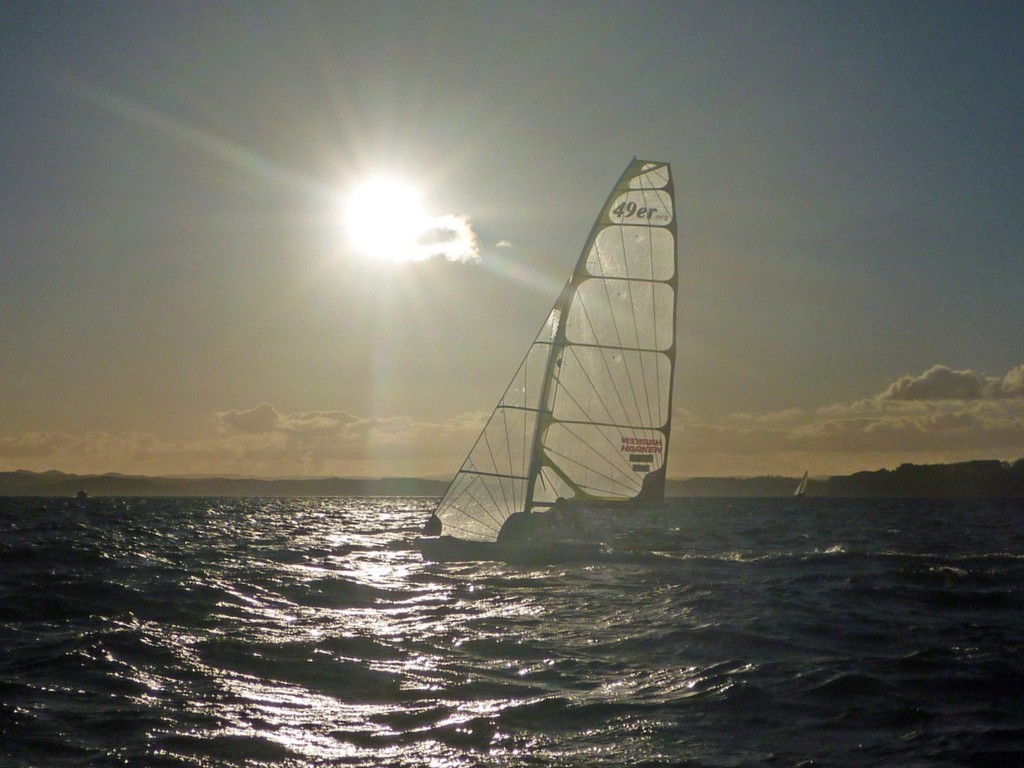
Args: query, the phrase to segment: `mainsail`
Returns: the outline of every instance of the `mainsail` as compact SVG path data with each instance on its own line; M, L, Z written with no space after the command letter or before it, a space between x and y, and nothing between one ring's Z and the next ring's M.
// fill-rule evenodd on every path
M435 511L443 534L471 541L495 541L505 521L516 512L545 512L559 499L604 503L663 500L669 438L675 349L677 274L673 185L669 164L634 159L616 184L597 217L573 273L462 466Z

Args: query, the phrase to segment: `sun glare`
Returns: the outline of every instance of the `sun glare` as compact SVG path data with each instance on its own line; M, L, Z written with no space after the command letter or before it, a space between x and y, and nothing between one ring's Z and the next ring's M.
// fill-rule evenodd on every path
M344 222L350 244L361 253L385 261L399 262L420 259L422 247L418 240L431 226L431 221L424 209L419 192L410 184L395 179L379 178L365 182L354 189L345 201Z

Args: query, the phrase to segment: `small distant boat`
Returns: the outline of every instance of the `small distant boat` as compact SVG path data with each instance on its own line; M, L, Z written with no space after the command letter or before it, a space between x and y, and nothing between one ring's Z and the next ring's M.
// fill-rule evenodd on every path
M676 224L670 164L632 159L600 210L573 272L477 440L416 542L426 560L464 560L557 561L585 559L601 553L601 545L585 537L587 510L646 506L664 501L675 355L677 273Z
M75 498L80 501L88 500L88 494L83 488L77 491Z
M808 479L808 473L806 470L803 476L795 490L793 495L796 497L801 497L805 496Z

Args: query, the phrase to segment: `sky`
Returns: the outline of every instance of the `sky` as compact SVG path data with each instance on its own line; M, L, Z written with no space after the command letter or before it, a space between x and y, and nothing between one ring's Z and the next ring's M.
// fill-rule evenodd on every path
M0 10L0 470L176 475L450 477L457 470L568 276L607 192L633 156L671 162L676 189L680 268L677 367L668 476L827 475L917 463L1024 458L1024 5L1014 3L622 2L15 2ZM404 220L384 220L357 195L373 182L403 184L429 248L397 255Z

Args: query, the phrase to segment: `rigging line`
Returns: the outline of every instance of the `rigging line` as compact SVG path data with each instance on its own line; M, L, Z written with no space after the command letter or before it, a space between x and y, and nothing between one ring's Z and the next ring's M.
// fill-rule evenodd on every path
M611 409L577 353L572 349L572 357L579 365L580 369L584 375L584 379L589 386L591 394L596 397L598 405L602 407L606 416L610 419L615 420ZM586 408L566 386L560 388L565 391L565 395L583 416L588 418L589 422L580 422L585 423L605 424L603 422L598 422L593 418L594 408ZM623 428L631 426L630 419L619 396L619 404L623 406L622 411L623 417L627 420L624 425L613 421L605 423L607 426ZM574 420L555 419L560 423L569 423ZM606 363L606 370L610 371Z
M644 383L644 394L649 415L651 412L651 394L648 387L650 382L643 359L641 359L641 372ZM648 235L647 240L649 268L652 276L656 274L655 249L655 240ZM661 191L654 189L642 189L641 194L644 204L649 203L649 198L662 203ZM652 282L649 294L652 310L656 310L658 292ZM660 230L664 231L668 230L674 253L675 240L666 226L660 225L652 225L647 228L651 231ZM659 346L658 339L658 332L659 326L656 321L652 329L655 346ZM671 220L674 220L674 207L669 194L665 203L667 209L671 209ZM662 410L659 391L656 398L659 418ZM656 282L659 282L666 285L671 291L671 286L664 279ZM634 316L634 327L638 328L639 324ZM636 301L632 305L635 316L636 310ZM672 291L673 304L675 296L674 291ZM631 285L631 296L634 296ZM639 338L637 342L639 347Z
M669 180L668 163L662 162L660 163L650 163L648 167L642 171L643 175L650 185L650 189L663 189L668 186Z
M608 493L612 493L614 488L622 489L629 493L637 493L642 486L641 484L630 485L605 472L601 471L592 466L585 464L581 461L561 452L551 451L552 457L562 460L556 466L567 464L581 468L586 472L608 482L609 486L598 490ZM618 470L619 477L630 477L626 471L619 468L610 462L606 462L612 471ZM582 479L573 482L582 488ZM593 482L588 482L586 488L594 488Z
M640 326L637 314L637 306L636 297L637 283L629 273L629 259L627 255L626 238L626 231L635 231L634 227L620 224L618 232L619 236L619 250L621 254L623 271L627 276L625 290L628 296L629 308L632 318L632 349L640 348L639 330ZM630 366L626 366L626 375L629 386L629 391L633 398L634 405L638 415L641 411L637 387ZM622 336L622 331L618 314L613 311L611 315L616 334L616 338L623 347L627 348ZM610 285L606 285L606 294L611 302ZM646 382L646 371L641 370L642 381ZM642 197L643 202L647 202L646 197ZM649 399L647 405L649 415Z
M614 454L619 460L614 462L610 456L601 455L597 447L589 442L582 436L567 427L566 431L579 443L586 447L612 471L622 474L627 474L626 469L631 466L620 453ZM583 464L581 460L553 449L550 452L552 456L557 456L581 467L585 470L599 475L610 481L614 479L609 475L603 474L588 464ZM614 446L614 442L607 440L610 444Z
M521 426L519 437L521 441L518 452L514 451L512 438L515 431L515 423L510 429L508 412L513 411L520 413L536 413L538 409L526 406L529 391L530 371L530 361L535 349L550 343L539 340L543 332L543 326L537 337L531 345L497 408L502 410L502 422L504 430L509 469L511 472L513 456L528 457L529 451L527 447L531 440L529 419L523 418L519 419ZM525 506L525 498L519 499L519 486L515 483L512 488L511 507L517 511ZM518 386L522 388L522 394L516 393L516 399L524 402L505 402L506 397Z
M492 483L482 482L495 508L502 509L508 509L508 499L503 484L499 482L497 490L500 493L495 493ZM490 465L496 469L500 468L492 447L490 443L490 438L485 434L485 441L488 451L488 457L490 460ZM485 427L485 433L488 431ZM499 502L499 494L501 498Z
M590 419L583 421L576 419L556 419L555 422L560 425L571 435L597 453L597 446L592 444L577 431L570 429L569 425L582 427L591 426L602 428L622 430L634 430L641 429L645 431L656 432L663 428L665 424L658 424L642 423L632 420L625 422L600 422ZM569 398L584 418L589 416L587 411L572 393L566 390L565 396ZM618 446L605 429L599 429L599 433L604 437L604 442L612 451L616 451Z
M554 400L557 395L557 382L554 378L554 369L564 348L568 310L573 295L580 267L578 262L577 267L557 298L554 306L548 314L546 323L538 334L538 339L542 338L547 330L551 343L545 354L541 355L543 367L538 390L536 394L537 410L529 432L530 446L527 454L529 463L527 483L524 495L524 511L531 512L535 493L536 481L541 472L542 448L548 421L552 412Z
M446 489L445 493L442 497L435 510L435 514L439 516L448 508L453 506L453 499L457 494L457 482L459 477L469 464L469 457L467 457L457 473Z
M482 478L489 474L476 469L475 465L470 463L470 467L460 470L460 475L464 478L469 475L473 475L473 479L469 479L459 485L458 493L454 495L453 500L449 503L455 510L466 516L470 517L482 525L489 525L496 524L500 526L501 522L489 512L490 523L486 523L482 520L469 514L467 510L460 506L467 498L486 511L485 506L473 492L474 484L482 484L490 497L494 507L499 507L496 500L490 493L489 484Z
M488 519L482 519L472 512L469 504L471 503L482 509L483 508L479 500L472 492L471 484L460 485L458 500L451 505L451 510L459 516L454 519L445 523L453 528L465 529L457 525L460 519L468 519L473 521L486 528L493 528L493 521Z
M648 371L649 365L646 356L641 354L639 358L640 366L640 381L643 387L643 393L648 421L653 421L650 390L651 378ZM650 307L653 317L654 334L657 334L657 292L652 284L649 291ZM654 240L647 237L647 261L653 274L654 267ZM653 382L657 382L656 359ZM660 411L660 405L657 401L657 395L655 391L654 401ZM634 317L635 328L639 328L639 319ZM637 307L634 302L633 310L636 314ZM637 346L640 346L639 333L637 339ZM646 196L643 203L647 202Z
M594 476L589 482L578 481L574 480L570 483L573 488L579 491L584 499L588 497L608 501L624 501L634 498L639 492L641 488L640 484L630 485L621 482L591 469L590 474Z
M513 456L512 445L512 437L508 422L508 417L510 408L503 408L498 404L502 411L502 424L505 440L506 455L509 458L508 467L511 472L511 457ZM527 367L527 362L530 354L528 350L527 357L520 366L521 371ZM512 501L513 507L517 504L514 487ZM518 378L518 373L513 379L513 384ZM511 390L512 386L511 383L508 389Z
M649 307L654 316L654 324L657 324L656 290L653 283L646 283L640 284L634 281L628 287L633 317L633 327L636 348L640 348L640 338L641 318L638 314L638 306L637 297L643 287L643 299L650 301ZM641 395L644 402L644 410L649 422L651 418L651 404L649 388L652 377L648 375L648 365L646 355L636 355L639 362L640 388L636 385L633 366L626 366L626 372L630 382L631 390L637 394L637 406L639 412ZM647 238L649 253L652 247L650 238ZM649 259L652 265L653 271L653 259ZM655 369L655 380L658 373Z
M493 527L482 521L480 521L470 515L463 510L459 510L463 515L462 521L470 520L480 523L480 528L476 529L469 527L465 524L459 525L452 523L448 527L454 532L469 534L471 538L477 538L481 532L492 534L496 537L496 533Z
M492 414L483 428L483 430L480 434L480 439L482 440L483 454L487 459L488 465L493 467L498 468L498 464L495 460L495 456L494 452L490 446L490 439L488 435L489 431L488 427L494 422L496 414ZM495 507L501 508L488 483L483 482L483 486ZM480 471L473 474L479 475Z
M626 471L617 467L617 463L612 461L610 457L602 454L597 446L591 443L577 431L571 428L571 426L581 427L588 426L590 422L566 421L559 423L569 434L596 454L608 464L614 468L619 468L619 471ZM611 433L603 429L599 429L598 433L603 438L606 445L613 449L610 455L620 458L618 464L630 467L632 466L618 450L621 446L617 445L611 437ZM660 428L647 426L642 426L638 428L648 432L656 432L661 434ZM623 425L609 424L600 426L606 426L612 429L623 429ZM664 458L660 463L664 464Z
M647 373L647 365L645 357L640 355L640 364L644 398L649 419L653 421L653 417L650 387L652 379ZM658 315L657 308L657 290L652 283L649 294L654 321L652 329L656 347L657 345ZM654 238L647 237L648 264L652 274L654 274L655 260ZM660 398L656 398L660 418ZM655 371L654 381L656 385L658 380L657 371ZM647 204L646 191L642 200ZM634 313L637 306L634 304ZM639 337L636 344L639 346ZM660 394L659 390L656 395Z
M604 424L591 421L582 422L578 421L564 421L554 420L578 443L584 446L603 460L613 469L617 469L621 473L627 472L625 468L619 467L607 457L600 454L596 446L581 434L580 430L571 428L569 424L578 427L593 425L601 427L605 426L611 429L617 429L630 428L630 424L620 424L612 423ZM598 429L599 434L603 437L605 443L615 451L618 447L605 429ZM565 396L571 399L585 418L589 415L587 409L583 408L567 388ZM592 386L591 388L598 396L599 401L610 417L611 414L596 388ZM545 445L545 450L552 455L560 455L549 445ZM596 473L600 476L604 476L610 482L614 482L613 478ZM629 466L623 458L619 463Z
M603 284L606 303L610 310L611 324L619 350L629 349L623 339L616 312L610 282L604 279ZM628 288L631 281L629 273L629 265L626 253L625 229L620 223L615 231L618 236L618 255ZM605 369L609 376L623 412L627 412L627 410L616 380L606 359L602 355L605 365ZM633 390L633 384L627 376L627 381L629 385L634 405L639 413L639 403ZM586 312L589 325L593 328L593 324ZM596 331L594 335L595 341L599 340ZM636 321L634 310L634 326ZM630 298L632 303L632 294Z
M535 428L536 420L535 416L531 418L525 416L526 411L525 406L532 398L530 390L530 366L529 362L533 347L531 347L524 362L524 368L522 384L522 392L523 410L518 413L521 417L519 421L518 438L520 442L519 453L520 468L526 477L523 485L516 484L514 488L515 494L514 502L516 511L525 511L527 506L526 489L529 482L530 450L533 440L532 429Z
M486 481L479 479L467 483L462 489L454 508L465 517L468 517L483 526L491 528L500 528L504 519L495 516L481 500L481 497L474 492L473 488L482 485L487 492L488 500L494 502L494 498L490 492L489 485ZM488 515L486 521L475 515L470 513L469 508L465 506L459 506L459 504L465 505L467 500L473 503ZM500 509L495 502L492 507Z
M467 508L459 507L454 508L461 516L461 520L469 520L477 523L479 527L489 532L500 530L500 525L496 526L494 519L482 519L473 514ZM464 525L458 525L454 522L448 524L451 529L468 532L474 531ZM479 501L472 497L469 498L479 506Z
M669 179L666 178L665 187L668 203L671 207L671 215L669 221L659 228L667 233L671 249L671 273L668 280L661 281L670 292L673 310L670 314L668 331L669 343L664 346L665 350L671 350L675 342L675 328L677 291L671 280L676 279L677 266L676 261L676 237L670 226L675 220L675 208L672 191L669 187ZM664 422L668 415L664 413L668 401L671 397L671 391L667 394L667 399L662 401L660 388L656 395L659 423ZM662 348L663 343L660 337L661 325L656 322L653 328L655 348ZM655 258L654 239L649 239L649 260L654 275Z
M469 508L458 508L463 516L471 519L490 530L499 531L505 519L495 515L493 511L484 503L488 500L494 501L488 487L489 483L480 482L488 491L486 500L474 493L471 487L467 487L462 498L472 502L477 507L486 514L487 519L485 520L471 513Z
M472 447L464 460L463 464L460 468L460 472L465 468L473 465L472 462L473 457L485 436L486 430L490 424L494 417L495 413L493 411L485 425L484 429L477 437ZM449 494L447 492L442 499L442 504ZM503 393L502 399L504 399L504 395Z
M563 429L578 442L590 450L613 469L621 469L620 465L629 466L630 464L618 449L620 447L613 439L610 431L599 428L597 431L606 446L614 449L607 455L602 453L597 445L589 441L582 433L582 428L591 425L587 422L558 422ZM622 429L616 425L608 425L610 429ZM645 431L657 431L655 430L645 429ZM618 458L613 462L612 457Z
M636 297L640 286L631 280L627 287L630 299L630 306L633 317L633 327L635 347L640 348L639 330L640 326ZM644 361L644 357L640 355L640 373L646 410L649 418L651 413L650 393L647 388L649 379ZM648 246L648 260L651 267L651 272L653 276L653 240L648 230L646 239ZM655 316L655 325L657 324L655 291L652 285L646 284L650 289L648 294L651 302L651 309ZM627 366L626 370L632 391L637 392L630 367ZM644 204L648 204L648 190L640 189L640 195ZM625 232L623 232L623 242L625 242ZM654 227L648 227L649 231ZM629 259L624 259L627 263ZM639 410L639 401L637 405Z
M553 483L549 483L545 470L550 467L542 466L538 472L537 481L541 487L542 495L550 494L555 496L555 488ZM529 512L533 512L537 508L544 507L550 508L554 502L548 501L537 501L538 493L535 485L534 493Z
M630 305L633 310L634 349L640 346L640 339L636 332L637 324L636 307L633 295L633 281L630 272L630 261L626 244L626 227L620 223L616 232L618 239L618 251L621 255L623 272L626 276L626 290L630 298ZM623 339L622 329L618 325L618 317L611 299L611 283L604 283L604 293L609 305L612 309L611 314L611 324L615 332L615 339L624 351L623 355L625 358L626 343ZM634 406L639 417L640 411L640 404L636 394L636 390L629 371L630 367L625 365L626 360L623 359L626 370L626 380L629 385L629 393L632 397ZM618 391L618 385L611 373L611 369L606 358L602 355L605 369L623 408L623 414L627 412L626 406L622 401L622 396Z
M511 436L508 423L508 409L502 409L502 431L504 435L505 448L507 460L507 468L511 471L511 458L513 454L511 442ZM513 488L512 504L515 505L516 501Z
M563 460L557 463L553 462L549 469L572 487L589 496L594 496L601 494L606 496L613 495L623 498L627 498L638 493L641 487L640 483L628 484L568 456L555 453L552 457ZM585 471L579 474L582 476L575 479L570 478L570 471L574 466L581 468ZM598 481L605 481L605 485L598 485ZM589 478L585 480L583 474L589 474ZM620 473L619 477L626 477L625 473Z
M599 353L598 357L604 368L621 412L626 415L630 412L620 387L618 379L613 373L608 360L605 355ZM593 379L588 370L582 363L582 359L574 350L573 356L580 365L580 369L584 372L586 380L609 416L612 412L601 391L594 383ZM579 300L578 305L594 339L598 341L598 335L585 302ZM628 392L632 397L635 412L639 415L639 404L634 393ZM621 343L621 337L616 327L617 340ZM627 383L632 387L632 382L627 378ZM600 345L588 345L588 347L600 347ZM630 348L622 347L621 349L625 350ZM587 413L586 409L580 409ZM574 344L570 346L578 346Z
M481 434L477 439L464 466L479 448L486 453L492 466L497 466L494 449L490 443L489 428L493 424L495 429L501 428L496 420L497 410L502 408L501 425L506 433L507 456L510 468L512 457L510 435L508 428L508 410L527 410L510 403L506 404L506 399L515 399L510 397L516 385L522 383L524 394L528 387L528 374L530 357L536 348L550 347L553 342L545 338L545 332L551 325L551 313L549 313L534 339L527 353L491 415ZM524 445L527 439L532 440L532 433L524 422L529 420L524 419L523 435ZM507 504L508 499L504 486L500 490ZM524 451L523 455L528 455L530 451ZM517 501L513 496L513 505ZM532 409L535 414L538 409Z
M515 410L519 407L505 403L523 374L524 389L528 370L530 354L537 343L545 343L535 340L520 364L513 378L507 387L494 411L489 419L470 454L472 456L482 440L491 465L497 469L500 463L496 458L495 450L490 441L490 432L489 428L493 423L495 428L504 432L506 437L507 463L510 470L512 453L507 418L507 410ZM504 487L499 487L502 504L498 505L498 498L491 494L496 506L509 507L509 500ZM502 410L502 420L500 428L496 419L498 410ZM514 497L510 500L514 508L517 502ZM543 335L543 327L538 336Z
M655 337L655 346L654 355L650 357L642 354L638 356L643 384L643 392L648 414L653 418L655 414L660 415L662 411L661 404L661 390L657 387L659 380L657 369L651 370L650 365L657 365L661 357L666 355L667 349L659 349L660 345ZM658 326L662 324L657 320L658 312L658 307L665 307L664 291L655 290L650 292L648 296L655 314L653 333L657 333ZM674 296L669 285L665 285L665 290L669 291L674 301ZM655 387L652 396L652 386Z
M610 455L604 455L596 444L590 442L576 431L565 427L566 433L579 444L585 447L589 453L589 460L600 459L608 469L601 471L596 464L592 466L583 463L583 459L576 459L568 454L550 449L549 453L552 457L553 464L560 466L554 461L554 457L559 457L567 462L574 464L588 472L635 494L642 486L642 481L637 479L637 472L623 454L617 450L619 446L604 432L600 433L607 445L614 450ZM660 468L664 463L663 456L654 469ZM574 482L581 484L583 480L579 479ZM613 461L613 456L618 461Z

